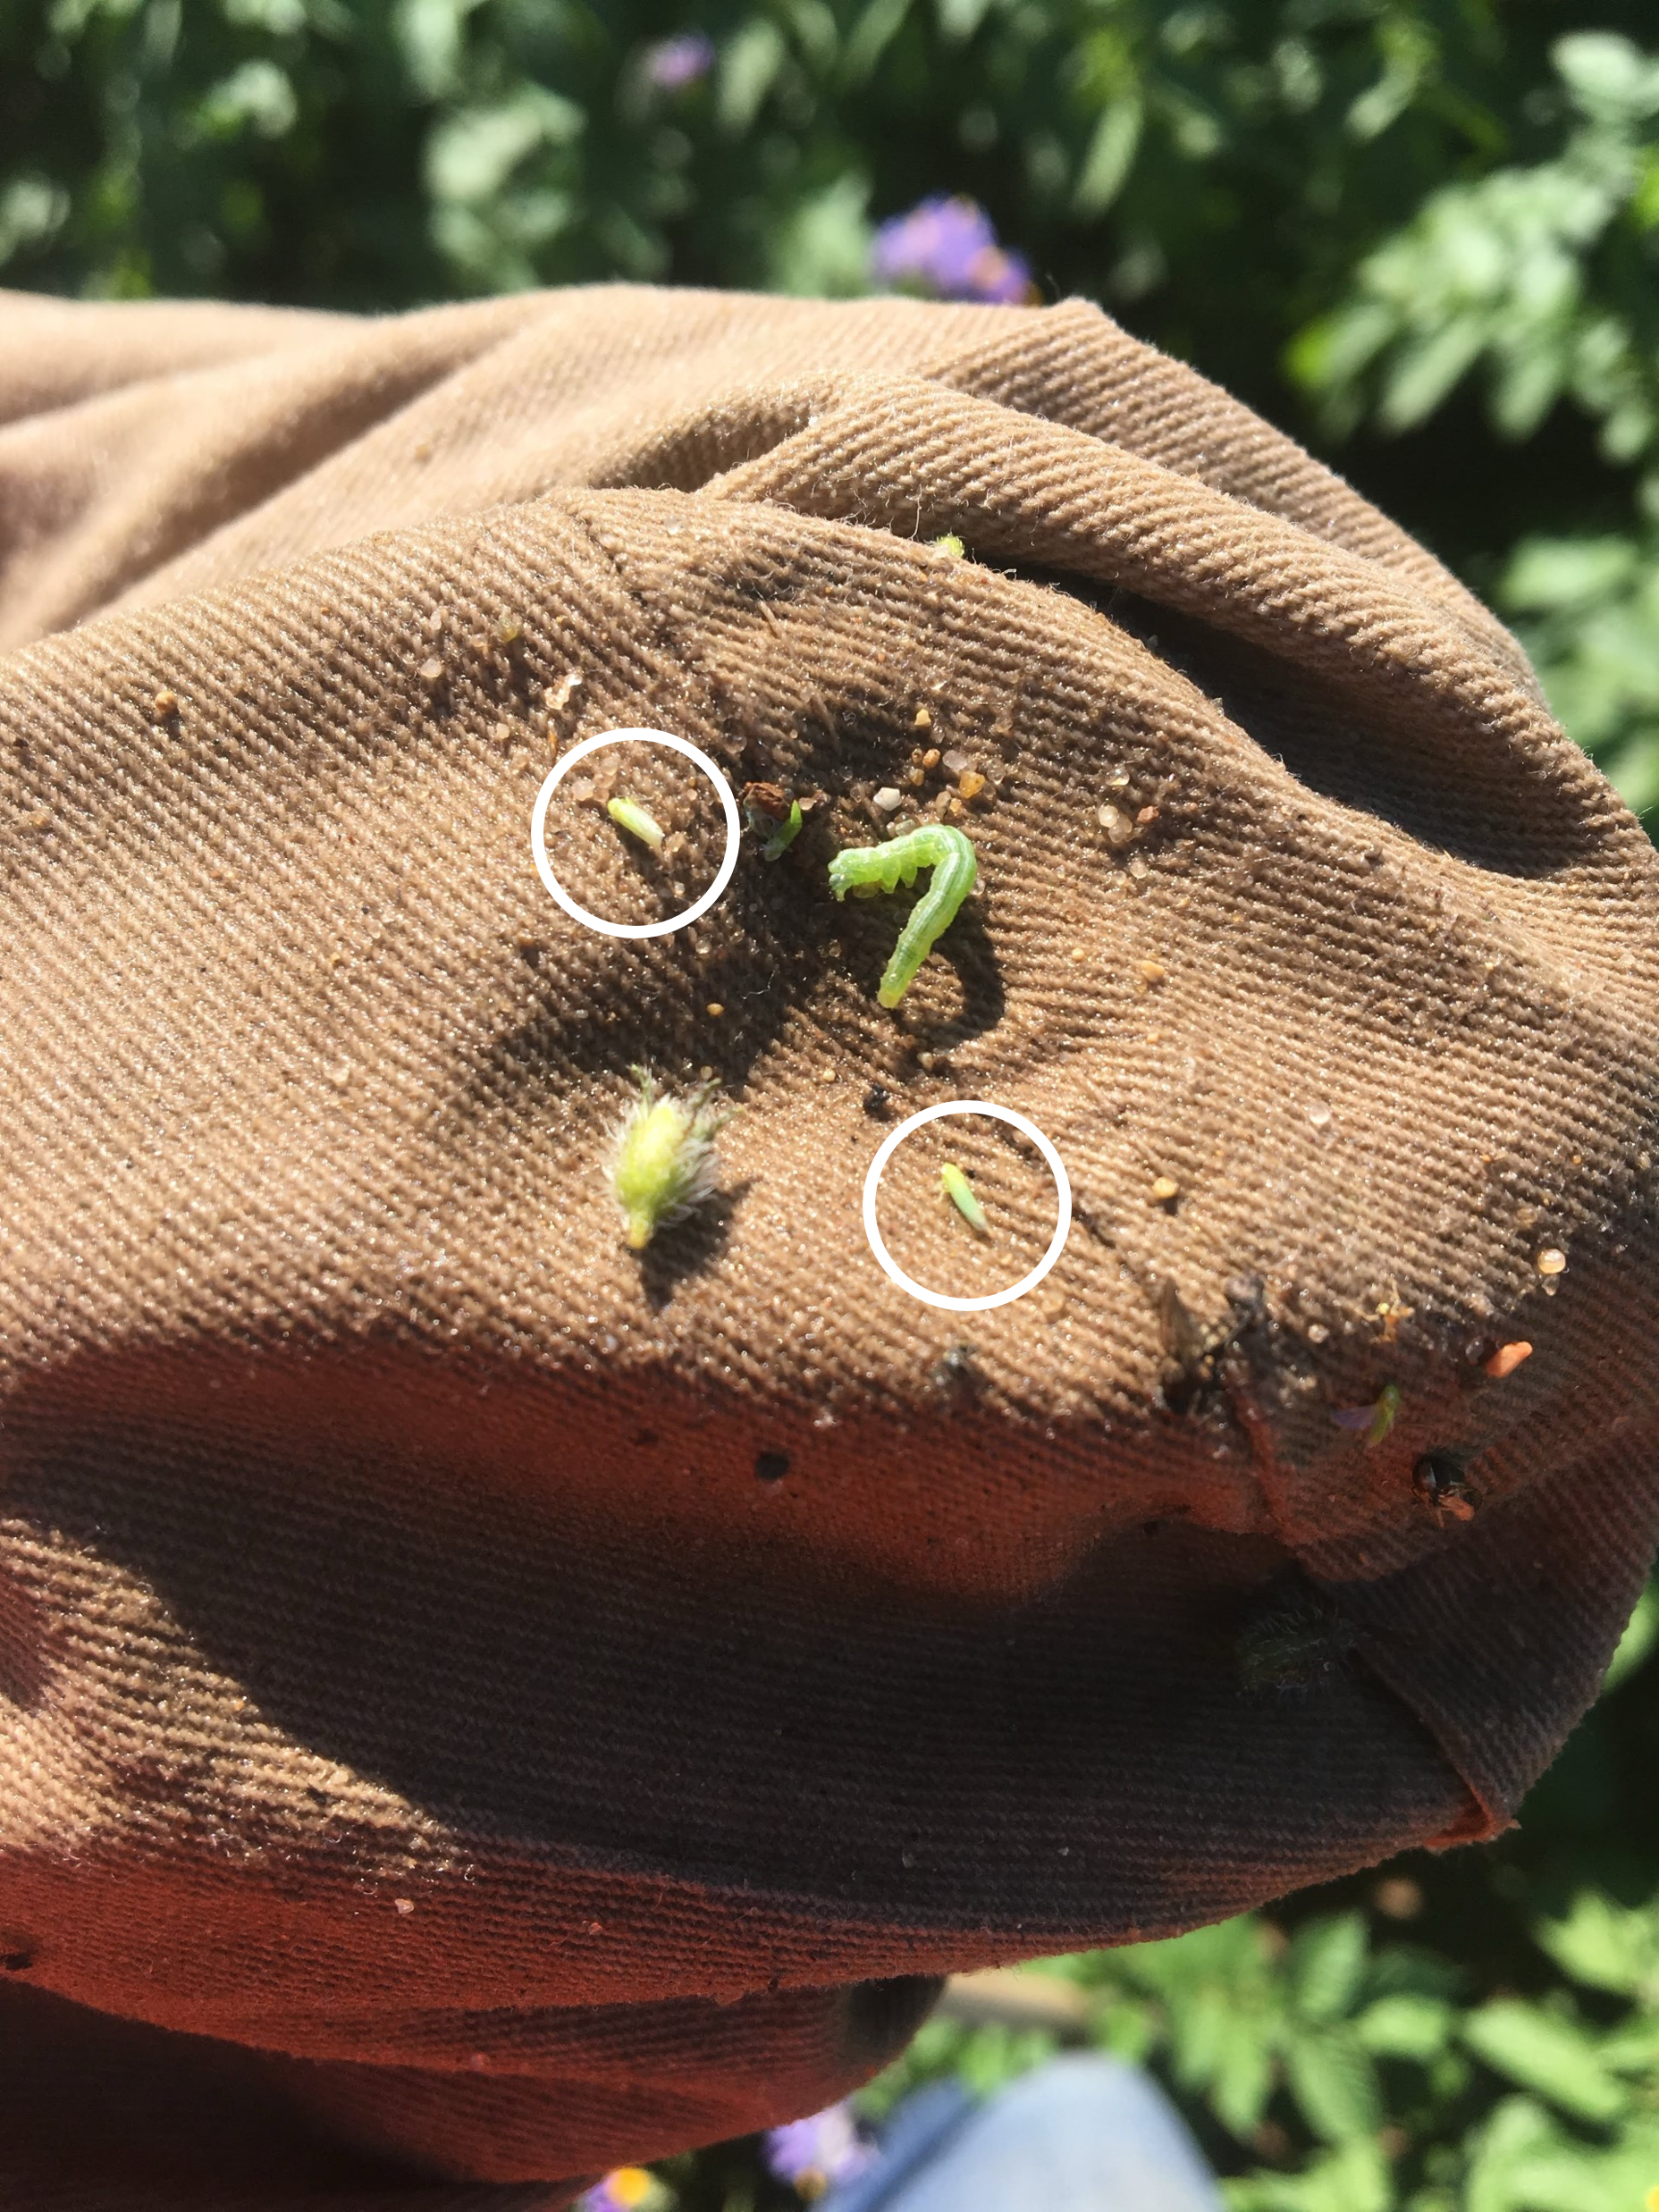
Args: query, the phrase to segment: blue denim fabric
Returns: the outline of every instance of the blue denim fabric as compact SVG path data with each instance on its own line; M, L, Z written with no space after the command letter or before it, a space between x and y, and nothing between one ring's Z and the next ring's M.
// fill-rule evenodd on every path
M940 2084L911 2098L892 2115L877 2166L821 2200L817 2212L1224 2212L1219 2189L1179 2116L1150 2078L1123 2063L1089 2055L1060 2056L1006 2088L984 2106L976 2107L955 2084Z

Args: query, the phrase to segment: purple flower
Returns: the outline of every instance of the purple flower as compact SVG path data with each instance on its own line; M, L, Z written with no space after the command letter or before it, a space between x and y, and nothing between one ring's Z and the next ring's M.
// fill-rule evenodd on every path
M863 2171L875 2157L874 2147L861 2135L850 2108L844 2101L807 2117L768 2132L762 2149L767 2166L775 2178L791 2183L809 2200Z
M665 38L647 49L644 64L646 80L656 89L666 92L679 91L701 80L713 67L716 56L712 41L703 31L690 31Z
M907 213L881 224L872 241L870 267L873 282L882 289L918 293L924 297L994 304L1022 304L1037 298L1028 263L1019 255L1000 247L989 217L976 203L963 196L934 195Z

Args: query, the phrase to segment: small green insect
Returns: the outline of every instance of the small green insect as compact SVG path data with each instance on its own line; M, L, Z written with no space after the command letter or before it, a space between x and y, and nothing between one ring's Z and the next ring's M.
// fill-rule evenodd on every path
M950 924L977 879L977 860L973 844L963 831L943 824L927 822L880 845L846 849L830 862L830 887L838 901L849 890L868 887L888 893L914 882L921 866L934 870L930 887L909 915L881 979L878 992L879 1003L888 1009L897 1005L937 939Z
M1384 1385L1371 1406L1333 1409L1332 1417L1336 1425L1350 1431L1363 1432L1364 1445L1370 1448L1381 1442L1394 1427L1402 1401L1402 1394L1398 1386L1393 1383Z
M964 558L966 550L963 539L956 534L945 534L930 541L931 549L954 559L960 559Z
M620 828L646 845L654 852L661 846L666 834L661 826L647 810L637 803L626 797L613 797L607 803L606 811L611 819Z
M737 1109L715 1103L719 1086L709 1081L683 1098L661 1090L649 1070L635 1068L639 1094L616 1128L611 1177L612 1192L623 1219L625 1241L632 1250L643 1250L661 1228L677 1224L714 1193L719 1165L713 1141Z
M982 1207L964 1171L956 1163L946 1163L941 1169L940 1181L942 1191L976 1233L983 1237L990 1236L989 1224Z
M1479 1502L1478 1494L1469 1485L1461 1459L1447 1451L1428 1452L1418 1460L1413 1470L1412 1484L1415 1496L1441 1519L1449 1517L1462 1523L1473 1519Z

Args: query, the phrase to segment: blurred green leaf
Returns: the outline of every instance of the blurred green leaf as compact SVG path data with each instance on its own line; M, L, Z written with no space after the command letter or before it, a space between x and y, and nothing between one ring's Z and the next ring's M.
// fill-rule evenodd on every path
M1659 2009L1659 1911L1625 1909L1599 1891L1580 1890L1563 1919L1538 1922L1533 1931L1539 1945L1576 1983L1633 1998Z
M1628 2098L1624 2085L1604 2065L1594 2037L1578 2023L1517 2000L1498 1999L1478 2009L1463 2023L1462 2037L1469 2048L1496 2071L1574 2116L1598 2122L1609 2121L1623 2109Z
M1355 2023L1355 2032L1361 2048L1376 2056L1399 2057L1426 2064L1444 2051L1454 2029L1455 2009L1445 2002L1427 1996L1401 1995L1381 1998L1367 2007Z
M1466 2198L1467 2212L1645 2212L1659 2167L1659 2137L1651 2120L1639 2122L1622 2138L1604 2145L1592 2145L1571 2135L1529 2098L1512 2098L1502 2102L1471 2138Z
M49 241L69 214L70 196L66 190L41 175L18 176L0 187L0 268L21 248Z
M726 47L720 62L719 114L725 129L734 136L750 130L783 67L787 51L783 33L771 19L757 15L745 23Z
M1396 2199L1386 2162L1375 2142L1357 2138L1297 2174L1259 2173L1224 2183L1224 2192L1230 2212L1388 2212Z
M1641 814L1659 803L1659 531L1645 536L1525 540L1515 551L1499 584L1498 604L1516 617L1517 631L1532 657L1553 709L1570 735L1594 754L1632 810ZM1632 1657L1613 1661L1621 1676L1635 1666L1652 1640L1647 1612L1639 1605L1630 1628Z
M1241 2140L1248 2140L1261 2120L1275 2080L1273 2041L1259 2019L1231 2013L1221 2022L1209 2082L1209 2107L1222 2125Z
M1604 1693L1615 1687L1644 1666L1659 1643L1659 1582L1651 1582L1644 1588L1609 1666L1603 1685ZM1659 651L1659 623L1655 623L1655 648ZM1659 744L1653 750L1659 756Z
M1295 2009L1303 2020L1315 2023L1332 2022L1345 2014L1354 2004L1365 1971L1368 1946L1365 1918L1356 1912L1334 1918L1312 1922L1299 1931L1291 1946L1287 1964Z
M1562 38L1553 54L1565 95L1562 146L1553 158L1444 184L1427 197L1414 219L1361 261L1344 304L1310 327L1287 357L1293 373L1324 400L1334 426L1352 425L1368 406L1383 426L1398 433L1427 420L1482 361L1486 365L1493 422L1509 438L1530 436L1560 397L1570 394L1599 420L1610 457L1633 459L1659 436L1659 365L1649 307L1659 266L1647 248L1645 217L1659 65L1625 38L1602 31Z
M207 136L227 139L247 127L266 139L281 138L292 129L299 113L297 97L289 77L275 63L259 57L244 63L208 91L196 111L196 126Z
M855 296L864 290L872 226L866 214L871 189L869 179L860 172L850 172L802 198L780 222L772 235L768 268L771 288L784 293L830 298Z
M1287 2048L1285 2060L1288 2085L1308 2124L1317 2136L1331 2143L1375 2133L1384 2120L1384 2104L1377 2070L1369 2055L1352 2033L1334 2028L1299 2035Z
M568 145L584 128L585 117L573 104L537 88L525 88L493 107L458 111L447 117L429 141L426 173L438 200L482 204L500 194L526 156L544 147Z

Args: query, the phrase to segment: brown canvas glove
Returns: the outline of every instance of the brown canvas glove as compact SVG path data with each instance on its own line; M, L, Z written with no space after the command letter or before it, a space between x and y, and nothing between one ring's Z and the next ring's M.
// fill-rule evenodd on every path
M6 1140L0 1311L0 2174L11 2202L93 2212L544 2204L532 2188L792 2116L842 2092L904 2041L940 1971L1181 1929L1420 1843L1495 1833L1594 1694L1655 1540L1656 860L1634 820L1550 719L1515 643L1428 556L1250 413L1081 304L1034 312L601 290L494 301L392 320L0 299L0 1048ZM577 738L644 724L804 803L805 828L778 862L746 834L726 895L678 934L624 942L569 921L537 879L528 827L542 778ZM1065 1249L1039 1290L990 1310L937 1310L880 1271L860 1217L871 1157L900 1119L951 1098L1012 1107L1057 1147L1075 1202ZM1048 1244L1058 1201L1042 1160L998 1123L961 1119L917 1132L882 1182L881 1229L907 1273L958 1297L1010 1284ZM726 828L695 771L638 749L549 808L549 855L593 912L636 923L675 912L714 878ZM636 1064L733 1103L716 1199L637 1254L625 1247L606 1161ZM980 882L897 1009L876 1001L904 902L830 899L828 858L926 815L967 832ZM600 802L626 789L672 831L654 858L611 826ZM984 1241L940 1199L943 1156L974 1173Z

